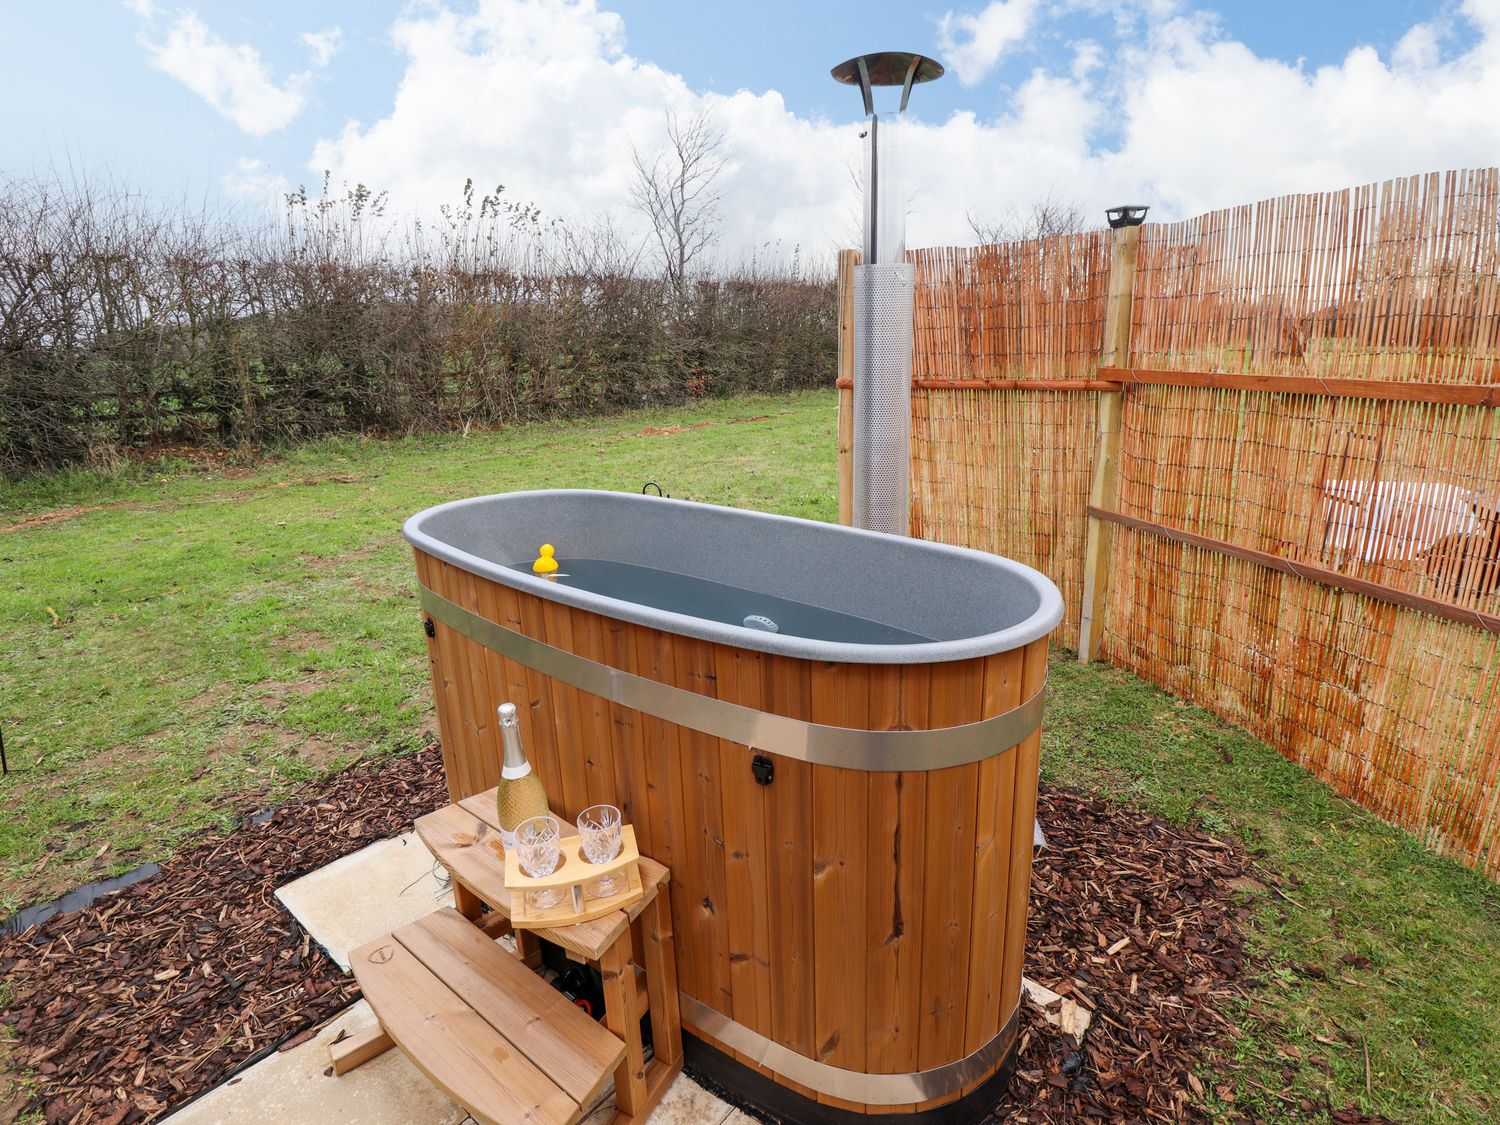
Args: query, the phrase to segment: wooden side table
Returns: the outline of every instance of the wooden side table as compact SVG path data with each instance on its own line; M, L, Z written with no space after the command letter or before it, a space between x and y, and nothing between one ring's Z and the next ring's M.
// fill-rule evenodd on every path
M598 966L605 996L605 1027L625 1043L625 1056L615 1075L618 1112L613 1125L644 1121L682 1066L682 1044L667 868L643 856L639 865L644 897L629 907L589 921L547 929L545 935L573 959ZM494 937L509 931L510 892L506 889L495 790L491 789L416 820L418 835L451 876L457 910ZM519 953L534 968L541 955L535 934L525 930L515 930ZM654 1057L648 1067L645 1061L640 1020L650 1014Z

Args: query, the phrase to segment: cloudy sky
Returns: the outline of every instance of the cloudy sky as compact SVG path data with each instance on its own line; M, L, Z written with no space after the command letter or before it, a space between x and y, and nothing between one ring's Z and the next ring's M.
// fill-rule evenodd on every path
M909 245L970 242L966 213L996 218L1050 194L1096 213L1114 202L1147 202L1165 219L1281 193L1338 187L1430 170L1490 165L1500 159L1500 0L1446 2L1265 0L1201 5L1182 0L995 0L968 4L770 0L722 5L708 0L421 0L405 5L353 0L176 3L172 0L0 0L0 168L6 175L103 173L171 199L226 198L257 208L298 183L359 182L388 191L395 208L421 212L456 197L467 176L572 222L607 213L629 228L630 148L660 145L666 111L709 110L727 137L723 246L732 254L771 244L822 254L853 239L861 111L857 93L830 80L828 67L860 51L896 48L930 53L948 67L944 79L915 92L901 149L910 189Z

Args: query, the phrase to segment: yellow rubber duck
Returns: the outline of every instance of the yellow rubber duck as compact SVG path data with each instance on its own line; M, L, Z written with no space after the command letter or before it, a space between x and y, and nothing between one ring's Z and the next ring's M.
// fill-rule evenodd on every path
M532 564L533 573L545 577L551 577L558 569L559 565L554 557L554 547L550 544L543 544L540 548L538 557Z

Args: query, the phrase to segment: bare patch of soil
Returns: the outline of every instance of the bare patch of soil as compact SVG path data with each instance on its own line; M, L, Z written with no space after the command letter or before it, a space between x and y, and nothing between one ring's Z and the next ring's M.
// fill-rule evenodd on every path
M287 634L278 639L278 644L288 651L298 655L325 651L331 643L326 635L314 630L300 630L294 633Z
M304 678L296 681L270 680L261 681L252 686L251 691L265 707L278 711L284 710L292 699L305 698L326 687L336 678L335 674L327 670L315 670Z
M303 554L298 556L308 571L315 574L321 574L333 570L346 564L366 560L376 555L389 544L382 542L370 544L334 555L323 555Z
M634 436L642 437L657 436L665 436L717 426L723 424L736 424L765 421L770 419L770 414L744 417L732 418L722 423L718 421L705 421L686 425L665 427L649 427L637 432Z
M91 512L124 506L119 504L101 504L103 505L74 506L58 509L29 517L8 525L0 526L0 533L19 531L25 529L73 519Z

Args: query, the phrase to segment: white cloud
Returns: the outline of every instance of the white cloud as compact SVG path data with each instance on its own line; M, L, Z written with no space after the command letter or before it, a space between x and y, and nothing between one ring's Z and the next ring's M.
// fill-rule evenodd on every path
M318 69L325 68L333 58L343 49L343 29L337 25L314 32L305 32L299 37L299 41L311 50L313 66Z
M987 76L1006 52L1025 38L1032 25L1037 6L1036 0L993 0L978 14L948 12L939 21L939 46L955 74L965 86L973 85Z
M1392 61L1382 60L1371 46L1356 47L1340 63L1313 69L1257 56L1240 42L1214 38L1200 26L1174 18L1158 28L1146 46L1123 53L1121 103L1128 117L1123 141L1117 152L1101 154L1097 164L1172 214L1181 215L1283 193L1335 188L1424 171L1491 165L1500 149L1500 118L1492 109L1500 100L1500 19L1467 51L1443 62L1434 46L1398 48Z
M1397 44L1392 55L1392 61L1398 67L1404 69L1417 69L1430 68L1438 63L1442 36L1441 30L1431 24L1419 24L1412 27Z
M243 157L237 161L235 171L225 176L223 181L226 192L232 198L265 210L280 211L285 205L286 197L292 188L286 177L274 172L262 159Z
M426 9L398 20L392 38L409 60L389 114L370 125L350 124L340 136L317 145L309 170L333 169L335 179L390 190L394 201L430 205L454 198L467 177L482 185L505 184L508 198L534 201L553 215L583 216L624 207L630 181L632 140L648 151L664 141L666 109L710 107L731 141L733 159L724 211L735 227L729 239L740 246L844 225L847 175L840 157L854 158L858 144L854 130L800 120L787 111L778 93L698 96L679 76L625 54L623 20L588 0L481 0L472 14Z
M1039 66L1009 94L1005 112L989 118L961 111L942 122L908 121L901 144L913 202L907 230L910 246L967 241L967 211L997 216L1049 196L1078 201L1092 216L1119 202L1150 202L1154 218L1173 218L1282 193L1335 188L1422 171L1492 164L1500 141L1500 0L1469 0L1443 35L1414 30L1387 57L1361 46L1335 64L1315 68L1264 57L1224 34L1210 14L1180 11L1174 0L1146 0L1131 7L1132 34L1116 38L1121 5L1102 7L1090 34L1053 68ZM591 0L479 0L471 12L430 5L409 9L392 30L407 66L388 113L318 143L307 168L390 191L394 209L426 210L454 197L468 176L480 185L506 184L508 198L535 201L550 215L584 219L606 213L629 230L630 144L659 145L667 107L712 110L728 139L730 162L724 182L724 253L735 257L776 238L820 253L853 241L859 199L848 169L858 166L860 121L809 119L790 112L776 91L723 95L694 91L681 77L626 52L623 21ZM963 39L976 65L1005 51L1005 32L982 22L986 9ZM1032 14L1038 28L1052 15L1039 8Z
M142 40L153 66L183 83L246 133L262 137L287 126L304 109L307 75L297 73L278 85L258 51L246 44L232 45L214 33L192 12L179 13L161 41Z

